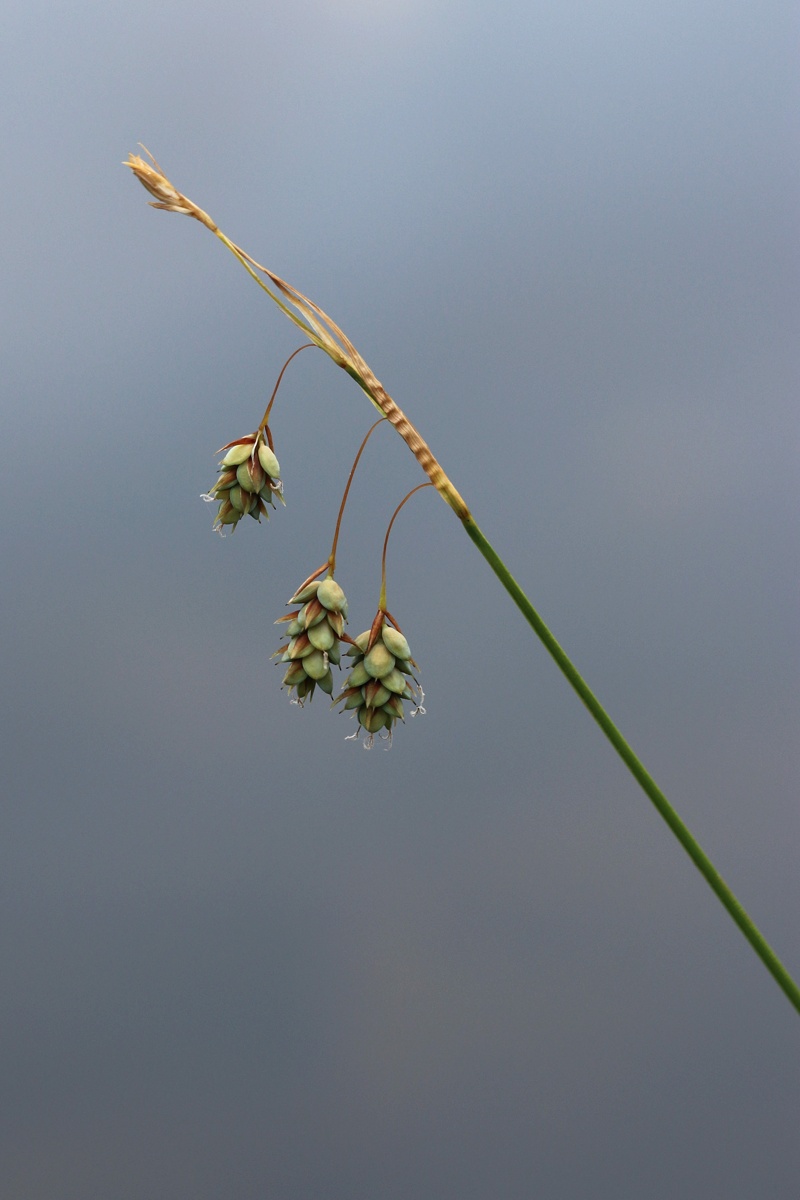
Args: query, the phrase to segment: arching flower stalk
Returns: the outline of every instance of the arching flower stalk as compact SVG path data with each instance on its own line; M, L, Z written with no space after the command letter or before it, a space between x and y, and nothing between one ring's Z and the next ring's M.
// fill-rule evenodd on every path
M302 604L301 608L278 619L275 624L287 624L283 635L290 640L274 656L280 664L288 664L282 684L295 694L292 702L303 708L305 699L312 700L316 685L330 695L333 689L331 665L339 665L341 660L340 642L343 638L348 606L344 592L334 578L338 541L344 512L355 472L372 432L383 422L381 417L370 428L360 444L347 480L340 505L328 560L305 580L290 599L289 604ZM327 570L327 578L320 579Z

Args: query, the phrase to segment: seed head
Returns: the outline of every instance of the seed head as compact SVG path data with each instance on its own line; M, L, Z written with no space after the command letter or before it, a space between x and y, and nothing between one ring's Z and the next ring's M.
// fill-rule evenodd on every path
M364 729L367 735L364 747L371 748L376 733L390 738L397 720L404 720L404 701L410 701L416 705L411 715L426 711L420 706L424 695L412 671L418 666L411 657L410 648L406 639L399 629L387 622L387 615L379 610L371 628L357 637L346 654L354 661L342 691L333 703L344 702L343 711L353 710L360 725L355 737Z
M347 600L341 587L329 574L322 581L317 577L328 568L327 563L302 584L288 603L302 605L299 609L279 619L278 623L286 623L284 634L289 643L274 655L280 664L288 664L283 683L296 696L293 702L302 707L306 697L310 701L317 685L330 696L333 689L331 664L339 665L341 656L340 644L348 611Z
M262 515L269 517L268 505L274 507L275 495L285 504L278 460L268 442L269 430L265 427L254 434L249 434L222 447L220 453L226 452L219 465L219 478L203 499L212 502L220 502L213 528L222 534L226 525L234 529L243 516L248 515L259 521Z
M146 148L142 147L150 159L149 163L140 156L130 153L127 161L123 164L129 167L142 184L157 199L150 202L152 207L172 212L188 215L200 221L214 232L218 228L208 215L174 187L164 174L158 163Z

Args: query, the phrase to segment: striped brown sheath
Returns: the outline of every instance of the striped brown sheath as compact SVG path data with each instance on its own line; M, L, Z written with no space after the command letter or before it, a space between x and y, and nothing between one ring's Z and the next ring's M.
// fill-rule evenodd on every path
M464 521L471 516L470 510L420 434L370 371L365 379L369 392L382 412L408 446L431 482L460 519Z

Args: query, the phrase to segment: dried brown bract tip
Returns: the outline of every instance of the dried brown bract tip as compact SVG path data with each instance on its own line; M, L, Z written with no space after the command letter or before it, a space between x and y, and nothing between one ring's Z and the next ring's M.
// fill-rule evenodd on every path
M214 232L218 228L208 215L174 187L164 174L158 163L146 148L142 146L149 158L150 162L131 152L127 161L123 164L129 167L142 184L157 199L150 202L152 207L163 210L188 215L198 220Z

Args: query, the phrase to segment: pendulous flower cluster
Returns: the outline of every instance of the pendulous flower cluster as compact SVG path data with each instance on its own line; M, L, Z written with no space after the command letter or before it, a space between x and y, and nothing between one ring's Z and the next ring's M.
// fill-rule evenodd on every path
M279 619L276 623L288 623L284 635L289 638L288 645L277 652L278 663L289 664L282 684L295 692L295 703L302 706L306 698L311 701L316 685L329 695L333 692L331 664L339 665L341 658L340 641L342 637L348 609L347 601L342 587L329 575L321 580L312 576L297 590L288 603L301 604L301 608Z
M409 644L400 630L387 622L386 613L379 611L371 628L357 637L347 653L354 661L343 690L333 703L344 701L343 711L354 710L360 725L369 734L367 745L371 745L373 735L386 729L390 735L397 720L404 720L404 700L412 701L416 706L412 714L425 711L420 705L425 696L412 671L417 665L411 656Z
M235 527L246 514L259 521L262 515L269 518L268 504L273 507L275 495L285 504L279 464L269 442L267 427L229 443L220 450L226 452L219 465L219 478L203 499L212 502L220 502L213 528L222 534L225 526Z

